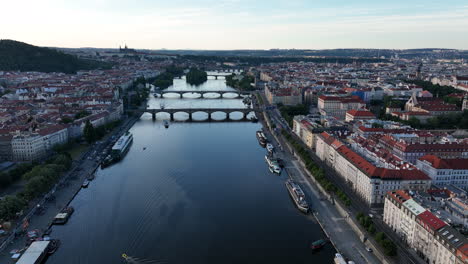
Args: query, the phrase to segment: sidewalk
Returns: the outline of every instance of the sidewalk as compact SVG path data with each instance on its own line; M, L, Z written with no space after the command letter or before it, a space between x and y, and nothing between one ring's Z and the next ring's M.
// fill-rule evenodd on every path
M100 163L96 159L91 160L87 159L88 154L94 151L96 147L91 147L87 152L82 154L82 156L67 174L65 174L61 180L63 184L59 185L54 193L55 200L43 204L47 210L41 215L32 215L29 219L29 224L28 231L37 229L41 231L41 233L47 230L51 225L51 223L56 214L71 202L75 195L81 190L81 186L84 180L99 167ZM9 252L14 249L22 249L25 247L27 240L27 235L17 237L7 245L4 250L0 251L0 263L14 263L10 258L11 256ZM114 132L106 136L105 141L107 141L113 135L119 136L129 129L138 119L130 118L125 120L121 127L117 128ZM53 232L51 235L53 239Z
M304 187L305 184L308 187L303 189L307 196L309 201L312 201L311 206L315 218L321 226L326 235L327 235L337 251L356 263L381 263L374 254L366 251L366 245L362 243L360 239L334 206L327 200L323 200L324 195L320 193L317 187L312 184L306 173L302 169L298 161L289 151L286 150L275 155L285 161L285 169L289 176ZM277 146L278 138L269 132L266 132L268 138L274 137L277 141L270 140ZM286 145L281 144L284 150Z

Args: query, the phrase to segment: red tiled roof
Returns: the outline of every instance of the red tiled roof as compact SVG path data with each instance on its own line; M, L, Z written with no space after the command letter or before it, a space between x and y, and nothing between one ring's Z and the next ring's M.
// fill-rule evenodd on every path
M390 191L386 193L392 198L392 199L401 204L410 199L412 199L412 197L407 193L403 190L397 190L395 191Z
M383 168L377 167L365 159L361 156L344 145L343 145L336 149L337 153L338 152L350 162L368 176L377 178L386 179L414 180L431 180L428 176L422 172L418 170L400 170Z
M346 113L351 115L354 116L362 116L371 117L375 117L375 116L372 112L365 110L358 110L352 109L354 110L350 110Z
M426 210L426 211L418 215L417 218L420 219L423 224L427 227L434 231L439 229L445 226L446 224L429 211Z
M429 162L432 166L433 167L437 169L447 169L464 170L468 170L468 159L442 159L437 156L433 155L426 155L418 159L420 160Z

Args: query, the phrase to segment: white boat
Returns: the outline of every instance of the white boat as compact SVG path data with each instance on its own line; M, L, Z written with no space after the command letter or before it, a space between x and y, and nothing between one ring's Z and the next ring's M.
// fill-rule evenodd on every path
M274 148L274 147L271 143L267 143L266 148L270 153L273 152Z
M133 141L133 136L130 132L126 132L126 134L120 137L117 142L116 142L112 148L111 153L112 158L117 161L123 158L123 157L128 151Z
M334 263L337 264L347 264L346 260L344 258L341 254L337 253L335 254Z
M305 200L305 195L299 185L289 178L285 183L286 186L290 195L298 208L300 210L305 213L309 212L309 207L306 201Z
M265 159L269 167L270 172L275 173L281 174L281 168L277 160L273 158L268 155L265 155Z

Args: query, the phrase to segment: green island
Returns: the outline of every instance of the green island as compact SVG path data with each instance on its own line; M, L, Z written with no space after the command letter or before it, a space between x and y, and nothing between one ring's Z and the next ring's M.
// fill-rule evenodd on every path
M186 82L192 85L199 85L207 81L207 74L205 71L195 68L191 68L189 72L186 75Z

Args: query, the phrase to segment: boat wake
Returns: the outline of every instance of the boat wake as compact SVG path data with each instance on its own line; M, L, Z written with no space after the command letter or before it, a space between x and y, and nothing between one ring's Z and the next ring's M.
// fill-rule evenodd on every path
M126 255L127 254L122 254L122 257L125 261L125 263L140 264L160 264L167 263L167 262L156 260L145 259L139 258L134 257Z

